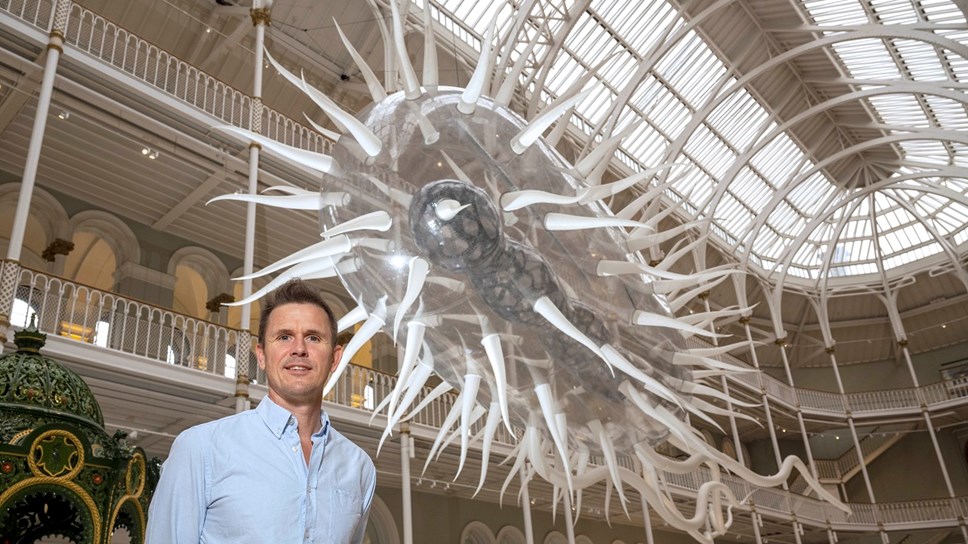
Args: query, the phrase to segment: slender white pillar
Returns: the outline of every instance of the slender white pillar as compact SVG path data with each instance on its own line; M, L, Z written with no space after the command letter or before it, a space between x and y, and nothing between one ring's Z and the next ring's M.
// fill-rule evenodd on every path
M524 521L524 531L526 544L534 544L534 539L531 512L531 505L528 486L528 479L526 473L528 464L526 462L519 471L519 475L521 488L522 502L522 509Z
M736 424L732 402L728 384L724 374L720 379L723 392L726 396L726 408L729 413L728 418L735 451L737 460L740 464L744 464L741 442ZM703 302L705 311L710 312L711 310L708 298L709 292L703 292L698 295ZM709 328L711 333L716 333L714 324L710 323ZM713 336L712 341L715 346L719 344L717 338ZM715 443L709 445L715 447Z
M566 533L568 544L575 544L574 521L574 515L572 508L571 494L567 489L563 489L565 517Z
M14 261L20 260L32 194L35 184L39 161L59 58L63 51L63 32L71 4L71 0L58 0L54 9L55 13L47 47L47 52L33 125L25 163L21 186L9 240L7 259Z
M769 399L763 384L762 372L759 366L756 351L753 347L753 342L751 330L749 325L750 317L742 317L738 320L744 327L747 339L750 344L750 353L754 368L758 371L757 376L760 393L761 402L763 406L766 424L770 437L773 448L777 470L782 466L782 460L775 427L773 422ZM801 543L799 523L796 519L792 506L787 495L787 505L792 517L793 532L797 544ZM786 491L790 490L788 484L785 480L781 487ZM754 524L754 528L757 528L757 522L755 510L753 514Z
M646 544L654 544L654 538L653 531L651 523L651 518L649 513L649 509L648 502L643 499L642 501L643 507L643 514L644 528L646 540Z
M263 105L261 100L264 58L265 29L271 22L270 11L272 0L254 0L250 15L256 32L252 105L250 113L250 127L253 132L260 133L261 128ZM243 262L243 275L248 276L253 273L256 218L256 204L249 201L246 205L246 217ZM260 145L255 142L250 142L249 149L248 194L257 194ZM236 375L247 379L254 370L249 368L250 357L248 351L243 353L238 349ZM251 313L251 304L241 306L239 329L250 331ZM252 279L244 279L242 285L242 298L248 297L252 292Z
M806 430L799 399L797 399L795 408L798 424L808 461L808 465L814 478L819 478L818 472L816 466L812 453L812 449L809 442L809 438ZM781 357L787 378L788 385L796 392L795 384L790 367L788 357L786 351L785 337L777 340L777 343L780 347Z
M402 517L403 527L403 544L413 544L412 509L410 465L411 459L410 443L411 435L408 423L400 423L401 464Z
M763 541L760 529L761 522L755 508L755 505L751 504L751 518L754 537L756 544L763 544Z

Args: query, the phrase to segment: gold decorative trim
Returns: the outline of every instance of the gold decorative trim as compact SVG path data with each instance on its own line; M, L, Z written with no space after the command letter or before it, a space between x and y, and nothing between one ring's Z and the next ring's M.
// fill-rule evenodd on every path
M127 502L131 502L134 506L139 518L137 521L142 534L144 534L146 529L146 522L143 509L137 497L126 495L120 499L113 510L108 526L113 529L119 513L122 508Z
M43 478L47 477L57 480L71 480L83 469L85 461L85 454L83 444L77 436L65 430L59 429L52 429L40 434L33 442L30 447L27 459L30 470L36 477ZM77 459L66 475L57 476L45 471L46 467L40 466L35 458L34 453L42 441L57 436L63 437L74 446L77 454Z
M63 49L61 45L54 43L49 43L47 46L47 50L55 50L59 52L61 54L63 54Z
M93 542L100 542L102 526L100 515L96 504L87 492L77 484L73 482L61 479L41 476L27 479L19 482L10 487L0 495L0 508L3 508L6 502L13 496L22 490L37 485L51 485L63 487L75 493L85 505L90 513L93 530Z
M825 349L825 352L828 354L834 354L836 349L835 346L830 346Z
M905 347L908 345L908 341L906 338L897 341L897 345L901 347Z
M12 445L16 445L25 437L31 433L34 429L26 429L14 435L8 443Z
M146 464L144 456L140 453L136 453L129 461L125 476L125 488L127 496L136 497L140 497L144 489L146 476ZM133 481L132 472L136 464L140 471L137 476L137 481Z
M271 16L269 8L261 8L257 9L250 9L250 16L252 20L254 26L258 26L260 24L264 24L266 26L271 26Z

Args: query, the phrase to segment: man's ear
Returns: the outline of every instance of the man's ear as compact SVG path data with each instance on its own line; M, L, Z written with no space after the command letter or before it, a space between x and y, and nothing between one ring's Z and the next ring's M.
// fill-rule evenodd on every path
M333 362L330 371L333 372L338 366L342 356L343 352L343 346L337 343L333 348Z
M265 369L264 353L262 343L256 345L256 349L255 350L257 358L258 365L260 369L264 371Z

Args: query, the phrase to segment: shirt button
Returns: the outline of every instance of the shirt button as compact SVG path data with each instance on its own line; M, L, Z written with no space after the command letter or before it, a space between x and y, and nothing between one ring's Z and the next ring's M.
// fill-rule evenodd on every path
M297 451L297 447L293 446L292 449L293 452L296 452Z

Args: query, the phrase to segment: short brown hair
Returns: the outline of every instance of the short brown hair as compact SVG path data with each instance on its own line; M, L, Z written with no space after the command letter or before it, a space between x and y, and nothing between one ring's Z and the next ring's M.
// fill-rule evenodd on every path
M337 321L334 313L330 307L320 295L317 289L313 288L306 282L300 279L291 279L271 292L265 297L260 317L258 339L260 345L264 344L267 325L269 317L273 310L282 305L292 303L301 303L310 304L320 307L327 315L330 327L331 344L335 346L337 331Z

